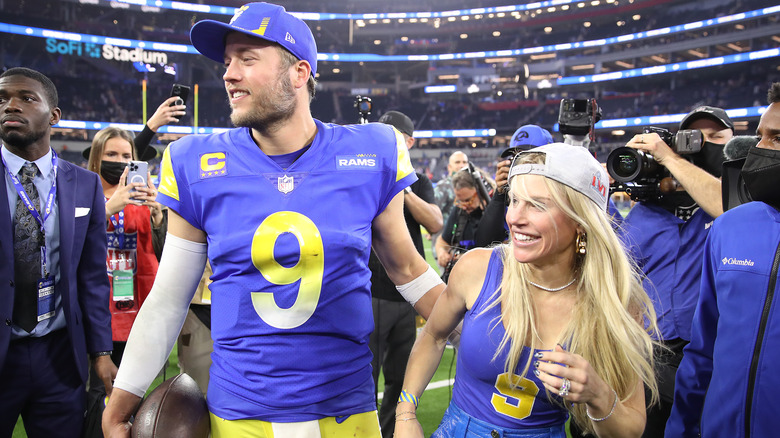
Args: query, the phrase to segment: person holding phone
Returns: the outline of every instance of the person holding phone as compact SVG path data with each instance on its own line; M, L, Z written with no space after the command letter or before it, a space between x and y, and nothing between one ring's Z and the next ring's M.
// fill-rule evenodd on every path
M168 124L178 122L186 113L186 100L189 92L180 96L172 91L171 97L168 98L161 103L146 123L142 131L136 135L133 141L135 153L139 160L145 161L149 161L157 156L157 151L154 147L150 146L152 140L159 128ZM85 149L84 158L88 160L88 153Z
M156 191L144 161L135 161L136 154L131 133L116 127L109 127L101 130L95 135L89 153L88 169L100 175L106 202L106 218L108 251L106 259L106 268L111 286L112 298L109 304L112 314L112 333L114 344L112 358L116 364L120 363L126 341L137 312L151 289L158 267L158 258L167 228L161 205L155 201ZM144 182L128 182L131 172L143 177Z

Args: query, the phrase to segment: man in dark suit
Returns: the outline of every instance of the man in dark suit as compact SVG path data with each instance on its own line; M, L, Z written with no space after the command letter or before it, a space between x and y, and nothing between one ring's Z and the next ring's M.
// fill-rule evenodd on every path
M110 359L112 344L109 306L109 285L105 270L106 246L104 197L98 176L58 158L50 146L51 128L61 117L55 85L45 76L27 68L12 68L0 75L0 138L2 142L0 172L0 334L0 437L10 437L20 414L29 437L77 437L81 434L86 402L85 386L89 356L109 392L116 369Z

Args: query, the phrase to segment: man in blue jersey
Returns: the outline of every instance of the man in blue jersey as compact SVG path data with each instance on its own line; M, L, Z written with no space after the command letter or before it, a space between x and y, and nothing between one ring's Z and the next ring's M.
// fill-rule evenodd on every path
M684 355L677 374L674 403L666 429L666 437L750 437L775 436L780 425L775 390L780 384L776 366L780 357L780 319L776 296L780 290L778 283L778 269L780 257L780 178L780 83L774 83L769 92L769 106L761 117L757 131L758 145L749 149L741 174L748 192L754 201L734 208L716 219L710 231L705 247L700 293L693 319L690 344L684 348Z
M317 55L313 35L305 23L274 4L252 2L240 8L228 24L207 19L192 26L191 42L204 56L225 64L224 80L235 129L207 136L191 135L172 144L164 153L158 201L170 207L169 232L155 284L133 328L102 426L107 436L128 436L128 418L172 349L208 257L212 267L212 335L214 346L208 391L212 437L302 437L341 436L380 437L374 394L369 336L373 328L368 261L372 246L400 293L426 318L444 285L415 249L403 219L403 190L416 179L401 133L384 123L347 126L326 124L312 118L309 106L314 90Z
M644 286L655 307L661 339L668 349L658 349L656 361L661 402L648 410L645 437L661 436L671 408L675 374L682 355L682 349L690 339L691 320L698 295L703 245L713 219L723 213L721 197L721 165L724 159L723 146L733 136L734 124L723 109L706 106L696 108L682 119L679 129L696 129L702 131L704 141L700 152L690 155L691 161L675 152L655 133L635 135L626 145L652 154L656 161L667 169L679 186L678 191L664 194L659 200L637 202L623 221L625 242L645 276Z

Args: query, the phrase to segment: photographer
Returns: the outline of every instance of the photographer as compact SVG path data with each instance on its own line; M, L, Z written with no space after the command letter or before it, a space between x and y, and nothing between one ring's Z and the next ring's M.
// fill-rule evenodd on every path
M666 429L666 437L756 436L775 436L780 425L775 390L780 384L780 375L774 370L780 356L780 335L777 308L780 229L780 143L780 83L773 83L768 94L769 105L761 117L757 131L758 144L750 148L741 171L744 186L753 201L733 208L715 220L705 246L701 284L690 339L677 375L674 404Z
M526 151L536 147L552 143L553 139L549 131L536 125L523 125L515 131L511 138L509 148L503 151L500 157L501 161L497 164L496 177L496 188L480 222L475 235L475 247L486 247L504 242L507 238L507 227L505 218L506 206L506 192L508 188L508 178L510 166L513 159L519 152Z
M698 294L704 242L713 219L723 212L721 199L720 168L723 161L723 146L733 135L734 125L723 109L704 106L697 108L683 118L679 129L701 129L703 142L701 151L690 155L691 161L678 154L655 133L647 133L634 136L626 146L651 154L657 162L667 170L676 183L676 189L636 203L623 222L626 245L645 275L644 286L655 307L662 342L667 348L656 351L657 369L661 402L648 410L647 422L644 437L661 437L670 411L674 388L674 377L682 355L682 348L691 340L691 323Z
M455 199L454 189L452 182L452 178L456 172L468 166L469 160L467 155L461 151L455 151L449 157L447 167L447 176L439 180L434 186L435 203L439 208L442 213L444 223L446 224ZM434 258L438 260L435 244L441 234L441 230L440 232L430 235L430 238L433 243L432 248Z
M489 200L485 186L479 173L468 167L457 172L452 178L452 182L455 198L443 231L434 243L438 255L437 262L443 269L443 278L445 282L452 267L460 255L477 246L475 242L475 237L478 225Z

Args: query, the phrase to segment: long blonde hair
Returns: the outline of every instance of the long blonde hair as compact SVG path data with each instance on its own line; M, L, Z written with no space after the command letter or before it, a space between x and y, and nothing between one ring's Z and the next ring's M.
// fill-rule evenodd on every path
M628 256L622 243L614 231L611 218L585 195L559 182L546 178L545 182L551 197L557 206L583 229L587 239L587 254L576 257L574 275L578 275L576 302L572 311L570 320L557 341L569 351L585 358L604 381L624 400L631 396L640 378L649 389L653 404L658 400L658 390L653 368L653 341L651 335L658 332L654 308L641 283L638 269ZM505 364L505 371L514 372L518 365L526 340L530 340L531 351L539 347L533 303L528 284L529 266L514 259L511 243L502 246L503 275L500 287L489 307L501 305L501 319L506 329L494 359L509 345L509 351ZM574 404L570 409L574 420L581 429L594 432L586 415L585 404ZM514 194L522 194L521 178L513 178L509 185ZM528 355L520 375L525 376L530 368L532 355ZM523 160L538 162L536 154L529 154Z

